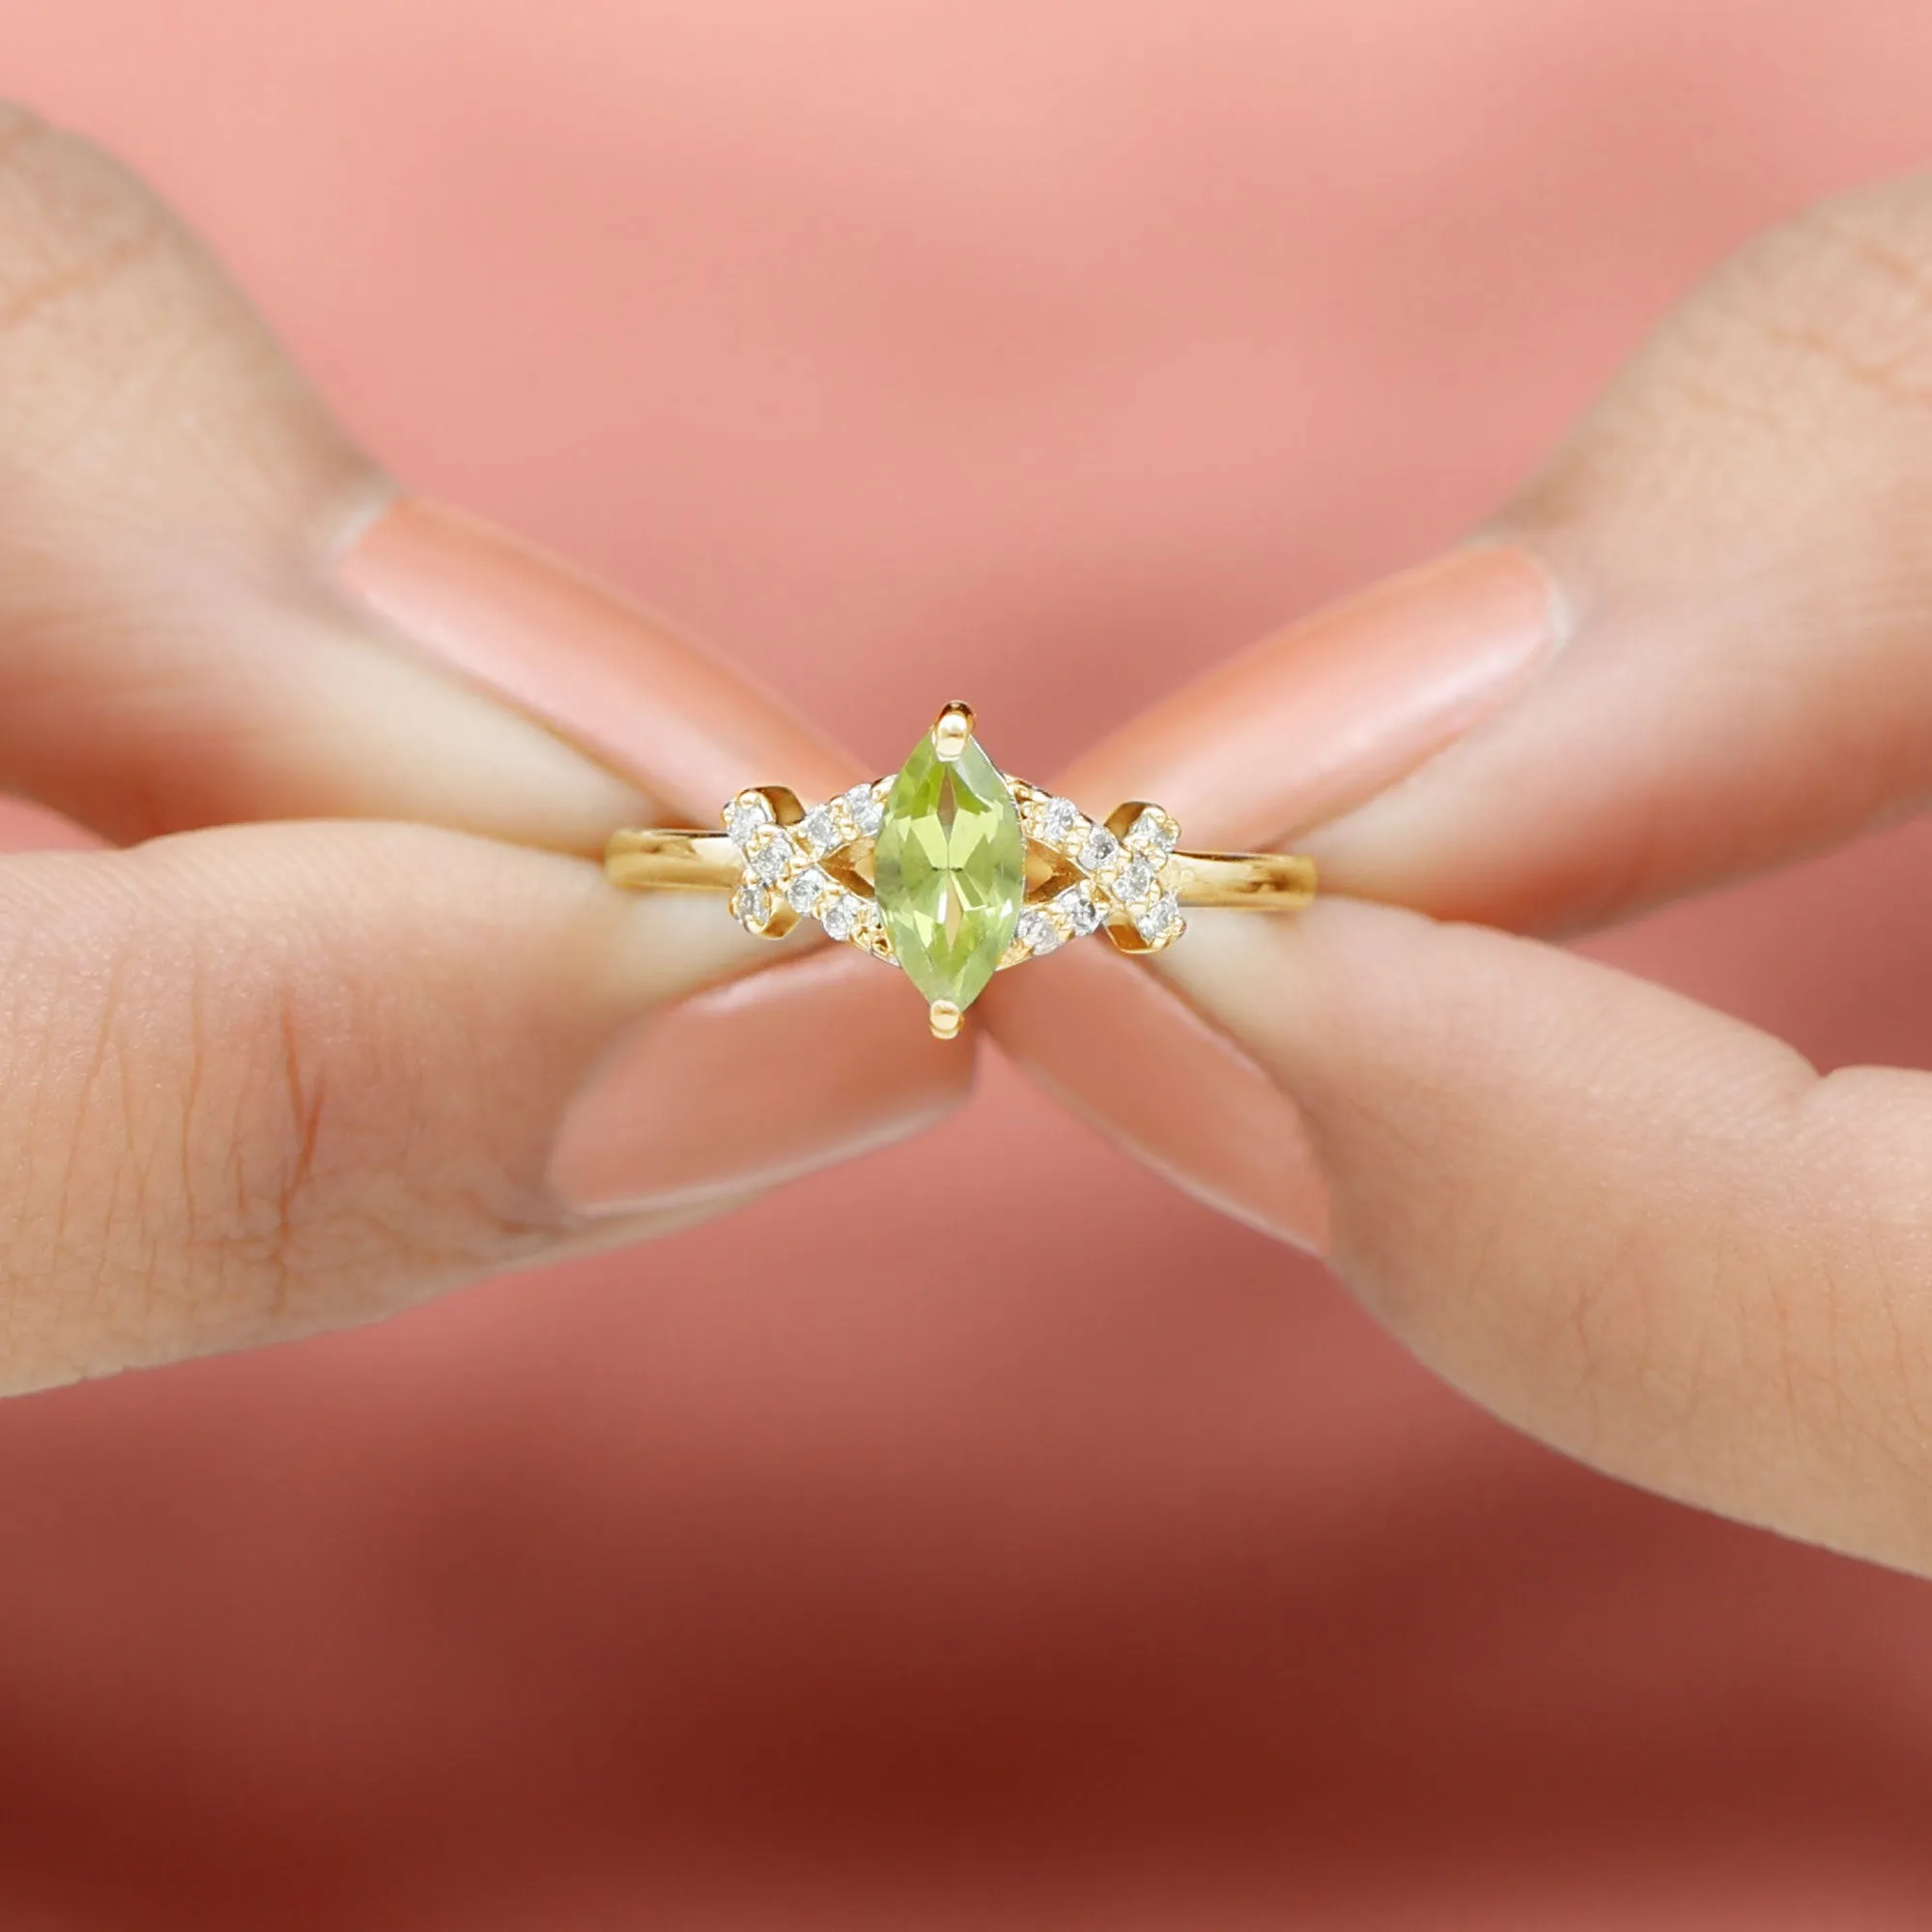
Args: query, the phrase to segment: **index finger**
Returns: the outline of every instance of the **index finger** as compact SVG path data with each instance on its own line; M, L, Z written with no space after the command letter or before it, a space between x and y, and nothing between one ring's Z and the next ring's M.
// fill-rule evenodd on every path
M1922 402L1932 370L1932 185L1922 178L1850 196L1764 238L1711 279L1633 360L1602 403L1476 542L1287 631L1176 695L1085 756L1059 785L1100 810L1115 797L1151 797L1175 811L1191 842L1293 846L1317 858L1324 889L1526 931L1569 931L1829 845L1925 798L1932 782L1932 554L1919 538L1932 483ZM1121 1141L1207 1198L1294 1239L1307 1217L1293 1169L1255 1152L1291 1140L1292 1115L1251 1078L1217 1071L1147 981L1099 957L995 988L991 1014L1005 1045ZM1139 1081L1125 1092L1107 1085L1082 1037L1104 1009L1135 1027Z

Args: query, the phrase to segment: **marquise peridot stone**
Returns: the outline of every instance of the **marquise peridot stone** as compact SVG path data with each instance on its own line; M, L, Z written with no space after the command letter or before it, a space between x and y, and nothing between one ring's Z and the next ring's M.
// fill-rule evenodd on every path
M920 741L893 782L874 853L874 894L897 959L927 1003L949 1001L963 1010L982 992L1010 943L1025 896L1026 843L1015 805L1007 784L976 740L968 737L956 760L942 760L930 732Z

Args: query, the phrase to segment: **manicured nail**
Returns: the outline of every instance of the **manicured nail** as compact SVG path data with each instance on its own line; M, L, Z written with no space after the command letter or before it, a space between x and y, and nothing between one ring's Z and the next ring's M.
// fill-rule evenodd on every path
M722 802L749 784L784 783L806 798L831 797L864 776L853 761L814 733L776 696L711 658L652 617L568 566L473 518L420 499L400 497L361 532L338 561L339 579L411 643L545 723L644 788L666 810L709 825Z
M1270 848L1345 812L1399 780L1512 702L1555 652L1562 637L1560 607L1543 571L1520 550L1488 543L1458 552L1298 624L1157 705L1060 776L1055 787L1100 812L1122 798L1154 798L1177 815L1191 845ZM1297 1108L1246 1053L1155 972L1098 952L1069 956L1060 974L1036 967L995 984L987 1009L998 1040L1036 1079L1185 1190L1281 1237L1320 1252L1326 1240L1326 1197Z
M923 1009L895 975L843 947L796 957L649 1013L618 1040L571 1108L553 1151L551 1178L560 1197L589 1219L604 1220L756 1190L916 1130L955 1106L971 1083L973 1054L931 1041ZM572 568L469 516L407 497L392 501L338 559L339 580L408 646L549 726L644 793L651 811L674 822L713 825L721 803L748 785L786 784L810 801L834 796L867 775L774 696ZM724 901L703 909L729 925Z
M553 1155L549 1179L558 1198L586 1216L629 1214L778 1183L911 1134L938 1119L963 1099L971 1085L973 1054L931 1038L924 1009L896 975L844 947L724 984L649 1016L617 1042L570 1109Z
M1154 798L1177 815L1190 843L1265 846L1342 814L1400 780L1512 702L1554 655L1563 635L1561 606L1546 574L1526 554L1509 545L1481 543L1399 577L1289 629L1156 705L1063 774L1055 787L1102 811L1120 797Z
M1001 1046L1059 1099L1179 1186L1219 1209L1280 1238L1319 1253L1327 1238L1326 1192L1309 1148L1300 1114L1291 1099L1229 1036L1198 1015L1151 970L1101 946L1087 946L997 979L980 1000Z

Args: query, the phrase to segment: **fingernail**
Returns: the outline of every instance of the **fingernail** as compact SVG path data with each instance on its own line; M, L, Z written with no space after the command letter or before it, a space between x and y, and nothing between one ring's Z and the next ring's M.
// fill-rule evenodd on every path
M915 1131L955 1106L971 1085L972 1051L932 1041L923 1009L895 974L842 947L771 967L652 1012L620 1037L571 1106L552 1153L551 1179L560 1198L591 1221L645 1213L758 1189ZM665 818L712 824L722 802L750 784L785 783L809 801L833 796L867 775L776 697L578 571L472 517L421 499L397 497L337 559L339 581L405 643L540 722L634 783Z
M1562 637L1561 611L1548 577L1524 552L1485 543L1456 552L1298 624L1160 703L1062 774L1055 786L1099 811L1123 798L1155 798L1178 816L1189 844L1268 847L1343 813L1397 781L1509 704L1554 655ZM1280 1237L1321 1253L1327 1240L1327 1198L1298 1109L1250 1056L1157 974L1101 952L1082 951L998 982L986 997L997 1038L1040 1083L1186 1191Z
M569 566L466 514L406 496L392 500L337 559L341 582L414 646L555 729L641 786L668 810L708 825L723 801L748 785L783 782L808 799L829 797L866 775L773 695L705 654L646 613Z
M1327 1198L1299 1112L1290 1098L1229 1036L1203 1018L1150 970L1102 947L1081 947L998 979L981 998L1000 1046L1046 1089L1183 1190L1265 1233L1320 1254L1327 1243Z
M1057 787L1100 810L1123 797L1154 798L1177 815L1190 843L1264 846L1337 816L1399 781L1511 703L1557 651L1564 631L1560 604L1546 572L1518 547L1488 542L1458 551L1305 620L1188 686L1097 747L1062 777Z
M955 1107L971 1090L973 1054L967 1045L933 1040L923 1003L910 996L901 977L845 947L708 990L642 1020L616 1043L569 1110L553 1154L549 1180L559 1199L587 1217L628 1214L777 1183L913 1133Z

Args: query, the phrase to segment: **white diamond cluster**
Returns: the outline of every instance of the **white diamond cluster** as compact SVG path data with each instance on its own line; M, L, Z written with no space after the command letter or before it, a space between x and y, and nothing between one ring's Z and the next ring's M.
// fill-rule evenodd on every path
M724 828L744 859L744 876L730 903L734 916L753 934L781 933L804 916L817 919L829 936L890 959L893 950L873 900L842 886L820 862L857 839L875 838L882 822L889 780L860 785L806 812L798 824L781 824L769 799L756 789L740 793L723 809Z
M1043 904L1030 904L1020 918L1007 964L1051 952L1071 939L1091 934L1103 923L1130 923L1146 951L1157 951L1175 942L1186 928L1179 910L1171 862L1180 832L1173 816L1156 806L1145 807L1121 837L1083 814L1073 801L1013 781L1012 786L1027 837L1071 861L1083 877Z
M1146 806L1121 837L1083 814L1072 801L1008 779L1027 838L1070 862L1078 877L1049 899L1030 901L1021 913L1002 967L1047 954L1108 924L1131 927L1145 952L1162 950L1184 932L1171 861L1180 834L1175 819L1159 807ZM881 778L807 810L796 824L781 823L770 798L756 789L739 793L722 811L725 831L744 860L744 874L731 901L732 914L753 934L781 936L801 917L816 918L829 936L891 961L894 950L874 900L844 886L822 862L857 841L877 837L893 781Z

